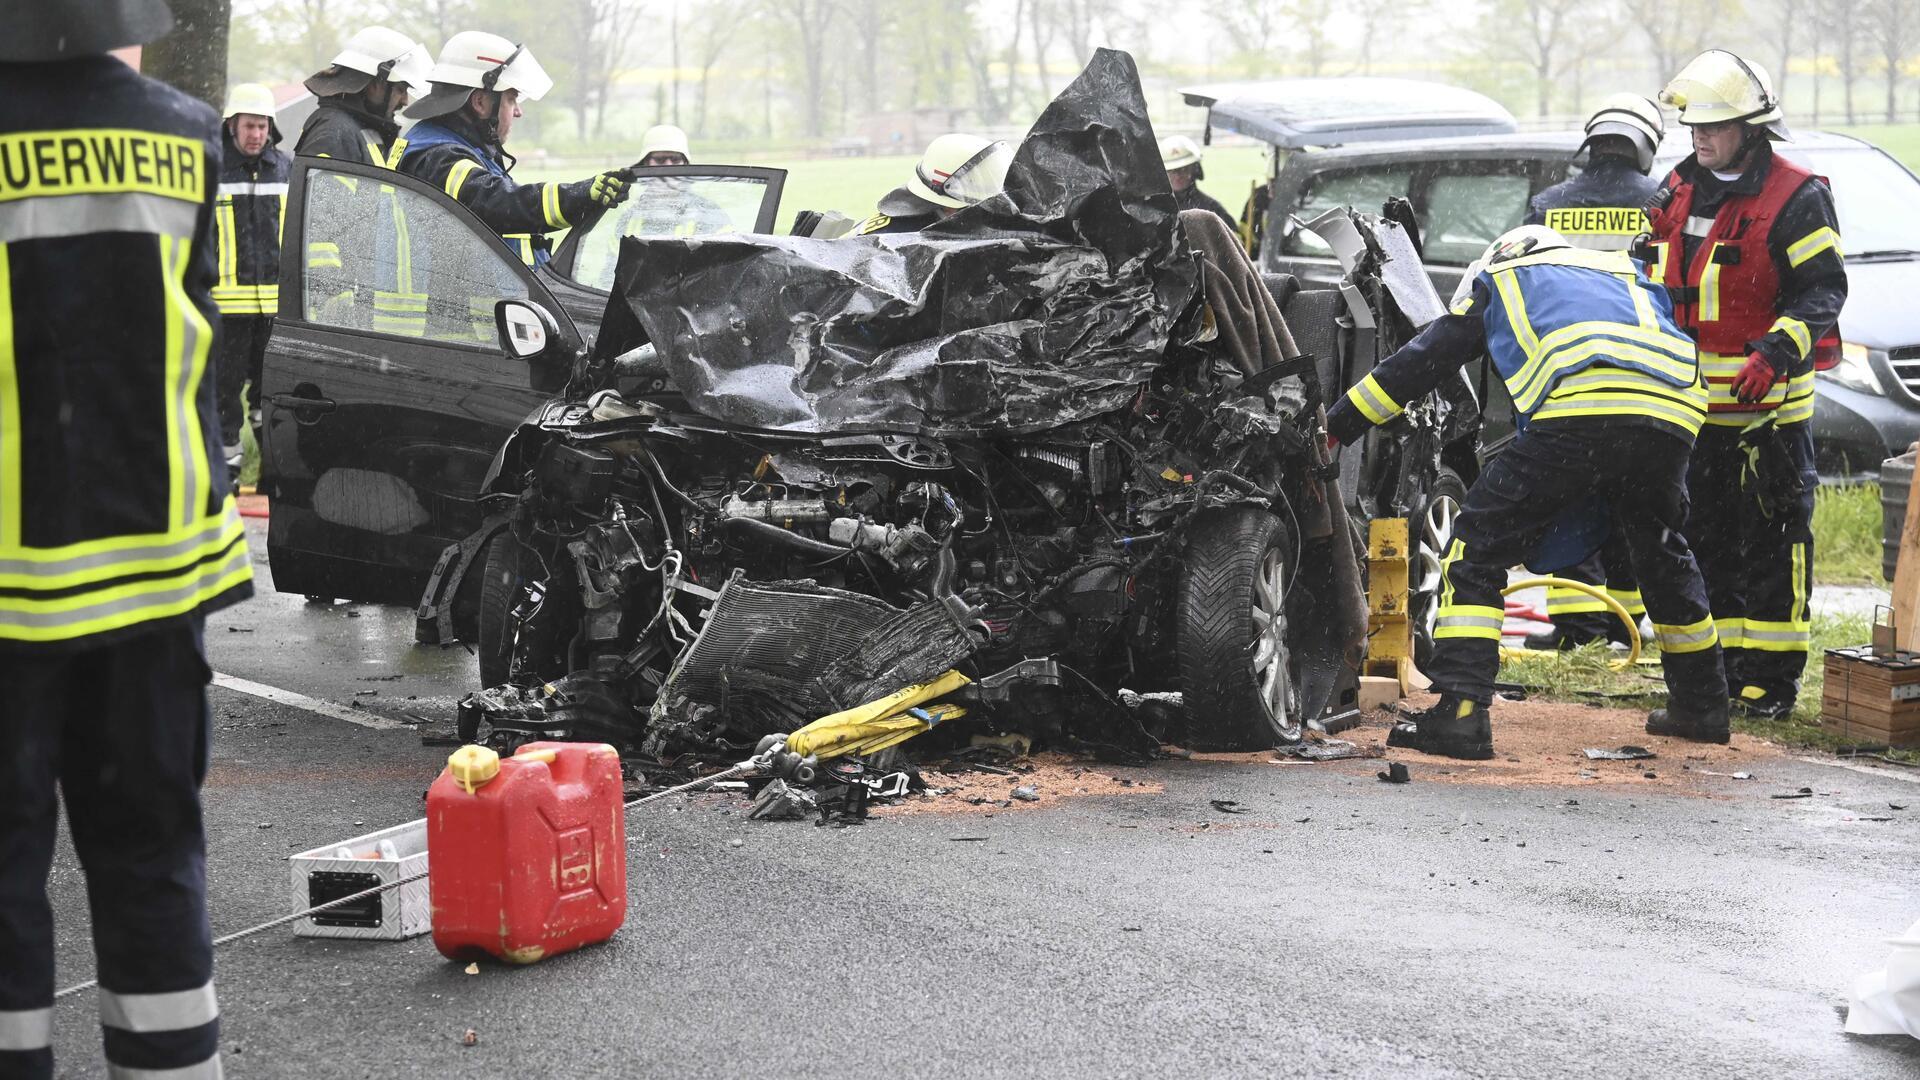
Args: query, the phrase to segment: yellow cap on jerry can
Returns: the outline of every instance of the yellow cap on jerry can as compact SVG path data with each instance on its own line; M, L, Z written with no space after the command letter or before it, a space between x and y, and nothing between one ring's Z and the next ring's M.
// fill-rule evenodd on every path
M500 769L500 760L496 751L477 745L469 744L461 747L449 756L447 765L450 776L470 794L478 787L484 785L496 776Z

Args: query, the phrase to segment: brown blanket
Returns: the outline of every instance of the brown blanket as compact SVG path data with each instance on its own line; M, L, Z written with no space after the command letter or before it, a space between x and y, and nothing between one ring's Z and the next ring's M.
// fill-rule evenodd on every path
M1234 232L1217 215L1205 210L1187 210L1179 215L1189 245L1201 256L1206 302L1218 334L1217 344L1245 374L1252 375L1269 366L1299 356L1299 350L1277 303ZM1367 632L1368 610L1359 567L1358 532L1339 503L1338 488L1308 477L1305 505L1295 506L1305 550L1308 541L1330 541L1323 546L1333 586L1325 608L1330 625L1326 628L1341 645L1348 662L1357 666ZM1310 446L1317 465L1327 462L1325 443L1316 437ZM1325 429L1324 409L1318 417L1320 429Z
M1241 244L1239 236L1216 215L1204 210L1187 210L1179 215L1189 246L1201 255L1205 294L1222 347L1245 374L1252 375L1267 367L1300 354L1277 304Z

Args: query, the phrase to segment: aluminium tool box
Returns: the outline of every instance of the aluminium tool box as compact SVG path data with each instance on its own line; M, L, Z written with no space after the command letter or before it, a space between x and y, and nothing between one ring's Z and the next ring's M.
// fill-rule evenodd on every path
M410 877L426 874L428 866L426 822L424 818L344 841L325 845L290 857L293 912ZM401 940L429 932L432 914L428 880L423 876L418 881L301 919L294 924L296 936L381 940Z

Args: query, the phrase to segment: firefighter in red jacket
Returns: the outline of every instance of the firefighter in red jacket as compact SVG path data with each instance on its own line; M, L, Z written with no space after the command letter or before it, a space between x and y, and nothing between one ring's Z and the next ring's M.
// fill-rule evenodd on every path
M1692 130L1695 153L1673 169L1649 206L1654 276L1668 286L1680 324L1695 337L1709 396L1709 415L1694 448L1687 482L1692 505L1687 534L1700 563L1723 649L1733 705L1752 715L1780 719L1792 711L1809 650L1812 567L1811 515L1817 481L1809 423L1814 411L1813 344L1832 330L1847 295L1847 284L1832 194L1825 180L1774 154L1772 141L1788 138L1779 101L1766 70L1725 50L1708 50L1686 65L1660 95Z

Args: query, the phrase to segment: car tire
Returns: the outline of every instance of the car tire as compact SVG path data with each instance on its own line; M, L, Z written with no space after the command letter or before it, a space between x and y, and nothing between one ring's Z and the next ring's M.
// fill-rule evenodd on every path
M1419 515L1410 520L1410 551L1408 608L1415 664L1423 669L1430 662L1434 649L1434 628L1437 616L1442 564L1456 532L1459 515L1466 499L1467 485L1453 468L1441 466Z
M494 687L510 681L514 640L512 612L522 592L521 571L522 545L510 530L502 529L490 540L482 551L477 628L477 647L480 677L483 687Z
M1193 521L1175 596L1175 651L1188 719L1187 742L1195 750L1257 750L1300 741L1304 728L1299 699L1299 674L1287 641L1286 607L1296 551L1284 523L1258 507L1236 506L1206 512Z

